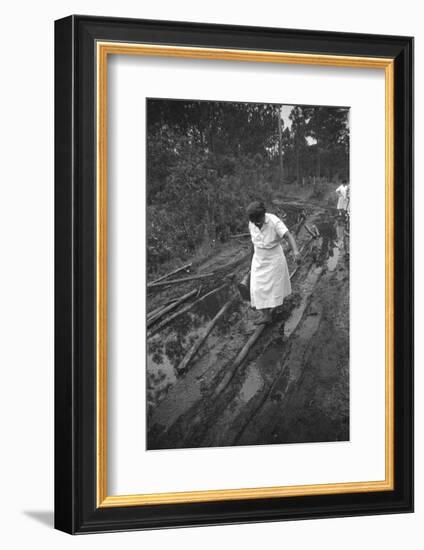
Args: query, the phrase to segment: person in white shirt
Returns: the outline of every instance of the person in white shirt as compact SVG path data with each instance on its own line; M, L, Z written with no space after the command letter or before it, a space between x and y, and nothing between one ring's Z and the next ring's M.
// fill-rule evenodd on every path
M340 250L344 248L345 227L349 222L349 204L350 200L349 191L349 186L345 179L343 180L341 185L335 190L338 196L337 211L338 213L336 221L337 245Z
M291 285L287 263L282 245L284 237L288 240L295 258L299 264L300 256L295 240L283 222L276 216L267 212L263 203L259 201L255 201L248 206L247 211L249 222L249 229L254 250L251 267L250 290L252 307L261 311L262 315L257 323L266 324L271 321L273 309L283 304L284 298L291 293Z
M340 214L344 214L348 209L349 205L349 187L346 181L344 180L343 180L341 185L336 189L336 193L338 197L337 210L338 210Z

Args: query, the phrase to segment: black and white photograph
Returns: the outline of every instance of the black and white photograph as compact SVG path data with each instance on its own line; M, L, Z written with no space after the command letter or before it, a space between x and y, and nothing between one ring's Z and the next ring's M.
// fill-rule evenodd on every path
M349 229L350 205L349 152L349 107L342 106L297 105L148 98L147 103L147 319L147 450L349 441Z
M346 7L331 0L291 2L176 1L5 2L2 31L3 48L1 202L1 398L1 546L6 550L109 550L139 548L159 550L258 550L268 544L296 550L410 550L423 548L424 497L424 402L418 390L424 387L424 365L424 217L418 213L424 194L424 142L424 106L424 29L421 3L409 0L396 5L357 0Z

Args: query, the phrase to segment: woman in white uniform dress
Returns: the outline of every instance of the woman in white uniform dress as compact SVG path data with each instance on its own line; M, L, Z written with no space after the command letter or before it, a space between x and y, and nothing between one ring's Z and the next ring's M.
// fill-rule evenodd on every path
M262 202L256 201L249 205L247 211L249 219L249 229L254 250L252 259L250 287L251 297L251 305L263 313L258 323L267 323L271 321L273 309L283 304L284 298L291 293L291 286L288 268L282 244L284 237L288 239L296 261L300 261L298 249L294 239L283 222L276 216L267 212Z
M336 193L338 197L337 210L342 211L347 211L349 206L349 188L347 183L344 179L342 183L336 190Z

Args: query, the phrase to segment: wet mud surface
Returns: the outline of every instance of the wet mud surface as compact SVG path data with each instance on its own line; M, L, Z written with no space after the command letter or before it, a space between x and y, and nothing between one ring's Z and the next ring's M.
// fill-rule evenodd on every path
M148 311L152 310L193 289L199 289L192 302L215 288L225 285L220 291L197 303L193 307L147 338L147 449L155 449L264 444L302 443L324 441L345 441L349 439L349 251L346 227L338 221L333 211L317 206L294 205L285 206L285 224L292 228L301 211L305 213L308 228L318 228L319 238L313 238L303 225L296 226L299 249L303 246L302 262L297 271L291 255L286 251L290 274L295 271L292 281L292 293L275 313L272 323L264 328L240 365L234 362L239 353L258 328L255 322L258 313L238 294L237 285L250 268L250 242L248 238L235 239L221 246L212 257L197 267L196 274L216 272L213 277L156 289L148 294ZM187 367L181 372L178 368L185 356L223 306L231 299L231 304L215 325Z

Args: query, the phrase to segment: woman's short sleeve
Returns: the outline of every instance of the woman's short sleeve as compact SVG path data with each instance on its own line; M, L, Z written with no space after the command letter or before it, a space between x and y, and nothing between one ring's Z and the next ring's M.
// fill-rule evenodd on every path
M283 221L278 218L275 224L275 228L277 233L279 237L282 237L287 233L288 229L284 223Z

